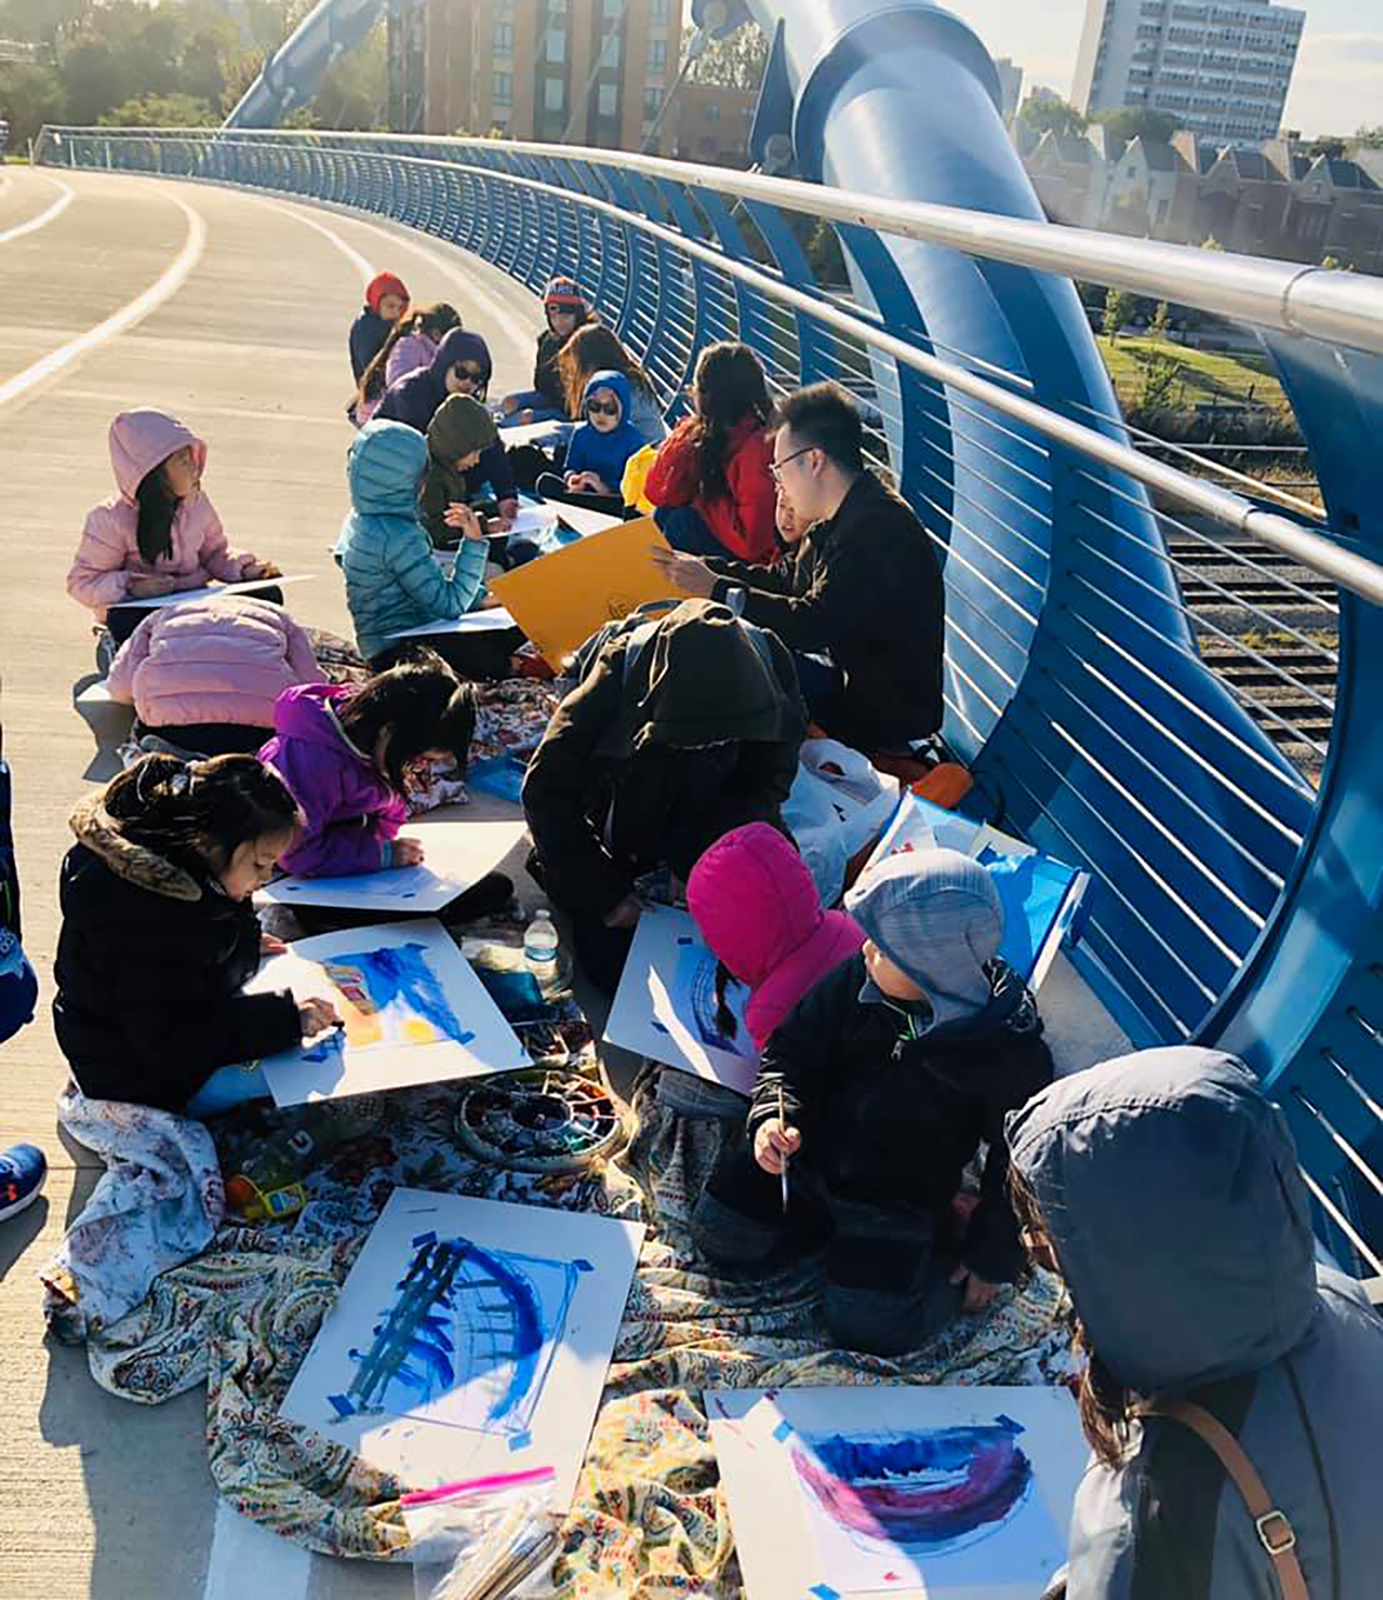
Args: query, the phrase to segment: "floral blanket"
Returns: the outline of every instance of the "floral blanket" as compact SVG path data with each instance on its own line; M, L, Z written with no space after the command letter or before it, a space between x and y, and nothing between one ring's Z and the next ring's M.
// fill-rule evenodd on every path
M436 1086L389 1096L389 1113L379 1125L335 1149L326 1165L305 1180L310 1203L292 1225L268 1229L224 1225L200 1256L161 1273L143 1302L119 1320L93 1329L87 1342L91 1371L103 1388L148 1405L205 1382L209 1463L218 1488L240 1512L321 1554L408 1561L411 1553L398 1502L405 1486L312 1431L278 1417L279 1407L370 1227L396 1184L532 1204L654 1219L626 1310L580 1488L550 1577L551 1593L585 1599L696 1593L730 1600L741 1592L730 1529L701 1403L703 1387L895 1382L1053 1383L1069 1375L1054 1285L1044 1278L1005 1296L981 1319L964 1319L903 1362L876 1359L826 1347L818 1319L818 1287L810 1261L753 1284L719 1282L700 1269L684 1233L688 1206L709 1171L736 1100L682 1075L649 1071L635 1090L636 1134L620 1160L558 1175L517 1173L464 1154L451 1131L461 1086ZM235 1129L217 1133L229 1152Z
M82 1342L142 1303L159 1274L208 1248L225 1209L222 1175L213 1141L204 1123L148 1107L87 1098L71 1083L58 1099L58 1122L80 1144L102 1156L107 1165L84 1209L69 1228L61 1246L41 1275L46 1288L45 1312L56 1337L67 1342Z

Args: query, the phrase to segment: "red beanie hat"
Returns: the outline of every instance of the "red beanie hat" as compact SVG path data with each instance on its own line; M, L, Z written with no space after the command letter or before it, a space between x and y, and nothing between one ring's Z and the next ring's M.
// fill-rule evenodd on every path
M555 276L548 282L544 296L544 308L571 310L583 313L589 309L588 304L577 283L569 277Z
M366 304L378 315L380 301L384 296L392 294L402 299L406 307L410 298L407 288L398 276L389 272L379 272L371 279L365 291Z

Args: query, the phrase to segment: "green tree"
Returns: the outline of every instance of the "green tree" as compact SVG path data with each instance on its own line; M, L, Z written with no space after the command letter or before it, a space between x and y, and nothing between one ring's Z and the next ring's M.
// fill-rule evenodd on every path
M1165 300L1158 303L1153 320L1150 326L1150 332L1153 337L1160 339L1165 339L1169 330L1170 320L1170 304Z
M1109 288L1106 298L1104 309L1103 332L1113 343L1117 341L1119 333L1127 326L1133 315L1136 305L1136 297L1130 292L1115 288Z
M1357 148L1364 149L1383 149L1383 123L1372 127L1362 126L1358 129L1352 144Z
M1084 133L1088 125L1087 119L1071 104L1058 100L1039 100L1030 96L1024 103L1015 120L1015 130L1025 148L1035 145L1047 131L1051 131L1060 136Z
M699 83L756 92L760 85L768 58L768 39L757 25L749 24L723 38L712 40L695 62L689 73L689 80ZM699 36L689 30L684 43L684 57L692 41Z
M1308 148L1307 154L1314 159L1324 157L1330 160L1338 160L1344 158L1346 151L1346 142L1340 137L1321 137L1312 142Z
M99 117L100 125L145 128L218 126L222 119L219 109L206 100L183 93L170 95L145 95L132 98Z
M45 123L57 123L65 120L66 98L61 81L52 67L0 63L0 111L9 121L11 143L19 149L30 139L35 137Z
M1151 427L1174 409L1173 401L1180 374L1179 364L1167 355L1151 354L1140 358L1141 376L1136 403L1140 426Z
M1104 127L1113 153L1118 153L1136 138L1158 142L1168 142L1181 124L1177 117L1170 113L1146 109L1127 109L1098 113L1092 120Z

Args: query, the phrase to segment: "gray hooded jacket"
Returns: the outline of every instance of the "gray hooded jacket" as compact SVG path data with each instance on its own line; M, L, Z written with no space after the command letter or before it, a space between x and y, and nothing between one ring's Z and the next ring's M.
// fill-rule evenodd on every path
M1234 1057L1185 1046L1142 1052L1057 1082L1008 1119L1012 1165L1035 1192L1076 1311L1114 1378L1141 1394L1186 1397L1208 1408L1236 1435L1297 1535L1297 1550L1312 1600L1374 1600L1383 1593L1383 1505L1379 1463L1383 1442L1383 1326L1352 1279L1316 1264L1308 1198L1285 1119L1261 1094L1256 1078ZM1212 1453L1180 1422L1149 1418L1126 1464L1118 1472L1092 1465L1077 1497L1071 1533L1067 1600L1280 1600L1276 1577L1241 1498Z

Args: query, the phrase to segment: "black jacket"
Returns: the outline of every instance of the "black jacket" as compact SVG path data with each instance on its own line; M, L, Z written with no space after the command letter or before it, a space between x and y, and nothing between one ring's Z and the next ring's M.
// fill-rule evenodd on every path
M259 1059L296 1046L302 1041L298 1010L290 993L243 996L240 988L259 966L261 931L251 904L229 900L207 874L125 840L98 795L79 804L71 823L78 840L64 858L60 882L61 930L55 964L56 994L52 1008L58 1041L84 1094L90 1097L134 1102L179 1112L212 1073L222 1066Z
M558 366L558 358L565 341L557 336L550 328L539 335L532 387L541 394L547 407L567 416L567 404Z
M994 998L981 1017L913 1038L905 1009L859 998L867 978L862 954L833 971L812 990L767 1042L748 1120L750 1143L760 1123L778 1117L780 1085L788 1122L802 1132L801 1162L811 1164L833 1194L890 1209L946 1213L981 1142L988 1146L979 1205L971 1217L962 1252L965 1264L991 1283L1013 1280L1024 1257L1006 1187L1008 1159L1003 1118L1052 1081L1053 1067L1035 1005L1024 985L1001 961L990 964Z
M665 863L684 880L705 849L727 831L756 819L782 827L781 808L793 783L806 724L791 657L778 641L739 620L723 606L701 600L684 602L657 623L629 617L593 654L578 685L561 702L531 763L523 786L523 801L543 883L555 903L577 914L604 915L628 894L639 874Z
M369 307L365 305L352 323L349 336L350 355L353 374L357 384L386 341L393 326Z
M713 596L722 601L735 586L746 589L745 619L771 630L793 651L828 654L844 676L845 687L836 721L826 731L863 751L896 747L937 731L943 717L944 584L931 539L908 505L867 471L857 479L833 519L810 528L795 551L772 569L716 557L707 562L719 578Z

